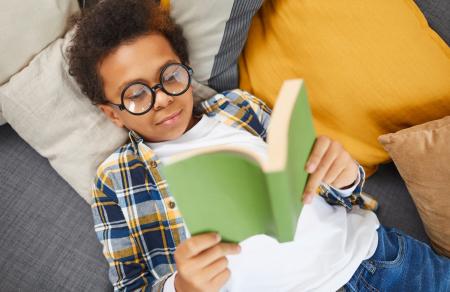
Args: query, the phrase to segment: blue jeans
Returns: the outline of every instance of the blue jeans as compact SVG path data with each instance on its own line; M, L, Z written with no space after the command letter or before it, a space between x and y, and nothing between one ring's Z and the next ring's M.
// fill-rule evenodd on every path
M378 246L375 253L370 259L363 261L351 279L343 288L347 291L397 291L430 291L434 292L441 291L445 292L450 291L450 259L442 256L438 256L429 246L406 235L395 229L391 229L381 226L378 230Z

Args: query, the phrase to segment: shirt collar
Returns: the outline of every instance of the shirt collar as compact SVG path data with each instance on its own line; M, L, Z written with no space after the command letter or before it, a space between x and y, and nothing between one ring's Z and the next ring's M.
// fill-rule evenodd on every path
M129 136L131 143L132 146L135 153L136 154L140 153L139 152L139 144L143 142L144 141L142 137L138 134L132 130L129 131Z

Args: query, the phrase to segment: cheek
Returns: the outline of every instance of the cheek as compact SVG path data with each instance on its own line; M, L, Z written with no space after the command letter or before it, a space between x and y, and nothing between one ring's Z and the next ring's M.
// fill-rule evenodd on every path
M187 116L188 122L189 122L192 117L193 113L193 109L194 105L193 97L192 96L188 96L185 102L184 110L186 111L188 118Z
M180 96L183 101L184 105L187 107L192 108L194 103L194 101L192 87L190 87L190 88L186 93L181 96Z
M152 123L153 119L153 117L149 115L147 114L140 116L136 116L129 114L127 114L127 116L123 118L124 123L127 129L136 131L137 133L141 134L147 131Z

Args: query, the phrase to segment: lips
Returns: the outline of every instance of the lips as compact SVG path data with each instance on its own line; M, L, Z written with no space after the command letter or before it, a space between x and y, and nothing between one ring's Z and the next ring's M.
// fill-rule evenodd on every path
M175 122L181 114L182 110L179 110L174 113L167 116L158 122L157 121L156 125L171 124Z

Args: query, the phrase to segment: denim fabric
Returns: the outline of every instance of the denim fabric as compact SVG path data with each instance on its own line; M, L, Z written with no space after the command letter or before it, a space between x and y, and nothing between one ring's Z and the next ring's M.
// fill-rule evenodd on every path
M378 246L375 253L370 259L363 261L351 279L344 287L346 291L431 291L435 292L442 291L450 291L450 259L438 255L426 244L416 240L393 228L391 229L381 226L378 230Z

